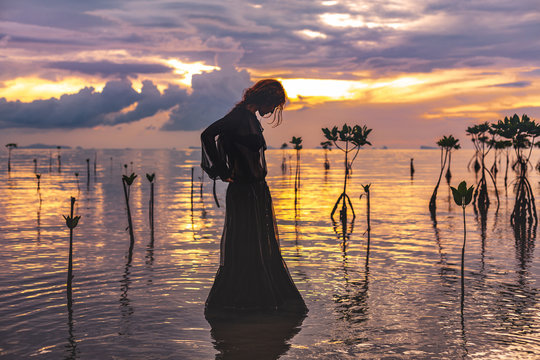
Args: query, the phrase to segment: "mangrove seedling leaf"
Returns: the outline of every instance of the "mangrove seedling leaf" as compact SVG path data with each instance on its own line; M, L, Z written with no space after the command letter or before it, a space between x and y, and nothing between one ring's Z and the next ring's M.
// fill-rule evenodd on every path
M137 175L133 173L129 176L123 175L122 177L123 181L125 181L128 186L130 186L132 185L134 181L137 176Z
M471 204L470 203L472 199L473 195L474 186L471 186L467 191L465 197L465 205Z
M458 190L461 195L464 196L465 196L465 195L467 191L466 183L467 182L463 181L458 185Z
M64 218L66 222L66 226L71 229L73 229L76 227L81 216L76 216L73 218L70 217L72 216L67 216L63 215Z
M457 205L462 206L463 197L462 196L458 189L451 187L451 188L453 195L454 200Z
M146 176L149 182L153 182L155 175L155 173L150 174L146 173Z

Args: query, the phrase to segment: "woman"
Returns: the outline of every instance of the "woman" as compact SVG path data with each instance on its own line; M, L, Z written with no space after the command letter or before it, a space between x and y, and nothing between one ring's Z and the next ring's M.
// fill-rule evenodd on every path
M220 265L205 306L205 314L207 318L236 311L244 312L252 310L280 310L306 313L307 309L303 300L292 280L280 252L277 230L270 193L265 180L267 172L264 153L266 145L262 132L263 130L255 114L262 116L274 114L275 127L281 123L281 115L286 99L285 92L279 80L265 79L245 90L243 98L226 116L209 126L201 135L202 147L202 167L214 180L218 177L229 183L226 196L226 211L224 229L221 241L221 252Z

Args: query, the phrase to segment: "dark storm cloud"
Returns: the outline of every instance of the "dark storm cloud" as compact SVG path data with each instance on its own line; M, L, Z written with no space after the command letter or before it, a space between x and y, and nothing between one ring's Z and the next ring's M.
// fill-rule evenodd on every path
M161 64L139 63L116 63L108 61L90 62L63 61L49 63L46 67L50 68L67 70L92 75L100 75L104 77L108 77L113 75L122 77L131 76L138 74L148 74L169 73L173 71L173 69L167 66Z

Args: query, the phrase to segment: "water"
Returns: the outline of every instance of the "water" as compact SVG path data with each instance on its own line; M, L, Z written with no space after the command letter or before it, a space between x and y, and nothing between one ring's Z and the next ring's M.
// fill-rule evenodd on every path
M49 171L49 151L15 149L12 154L12 172L7 174L7 151L0 160L0 240L2 245L0 283L0 359L270 359L361 359L534 358L540 351L539 260L535 253L535 240L516 241L509 222L513 201L512 190L505 196L502 171L498 177L501 205L497 216L492 203L485 226L468 206L464 306L461 312L460 266L463 229L461 209L451 203L449 188L443 180L439 191L436 227L428 214L428 202L438 175L440 153L435 150L363 150L356 161L348 190L356 212L354 226L345 245L340 234L341 227L334 227L328 215L342 190L343 174L341 153L331 151L331 171L323 171L323 150L302 150L302 174L297 211L294 207L294 178L281 172L281 150L268 150L269 175L267 179L273 196L283 256L310 311L305 319L266 317L231 323L209 324L203 317L203 306L219 262L219 244L225 209L216 207L212 198L212 183L205 179L202 199L199 190L199 150L98 150L96 175L93 168L95 150L61 150L61 173L57 169L56 150ZM75 213L82 216L74 236L73 306L68 310L66 298L66 270L70 235L61 215L68 215L71 195L77 198ZM131 263L127 259L129 239L121 179L125 164L139 176L130 190L136 240ZM473 152L461 149L452 155L453 186L463 179L473 184L475 175L465 168ZM152 247L148 222L149 183L144 173L156 172L155 207L156 238ZM371 183L371 247L367 263L366 203L361 185ZM539 177L533 169L529 179L538 198ZM195 166L194 208L191 212L191 168ZM39 194L34 170L34 157L42 175ZM409 175L409 158L415 157L416 174L412 180ZM218 182L217 193L223 205L226 185ZM88 184L86 159L90 159L90 180ZM79 185L74 173L79 172Z

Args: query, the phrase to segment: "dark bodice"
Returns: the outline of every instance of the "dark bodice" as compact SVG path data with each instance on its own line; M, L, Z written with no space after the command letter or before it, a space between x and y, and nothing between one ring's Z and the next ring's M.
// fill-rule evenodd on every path
M262 128L256 116L240 104L231 110L226 116L210 125L201 135L202 149L202 157L201 166L209 175L213 179L219 178L224 179L231 178L237 182L253 182L265 179L267 171L264 153L266 145L262 132Z

